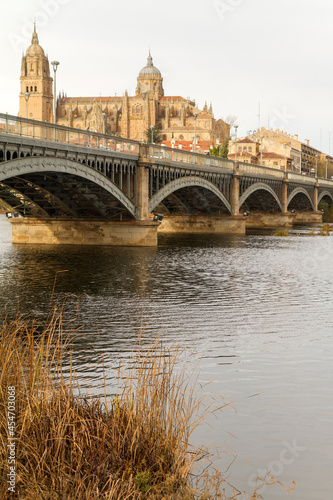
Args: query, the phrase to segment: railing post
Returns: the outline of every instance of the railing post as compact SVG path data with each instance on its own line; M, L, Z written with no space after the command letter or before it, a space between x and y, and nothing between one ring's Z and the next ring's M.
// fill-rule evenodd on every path
M318 185L318 180L316 177L316 180L314 188L314 211L318 211L318 191L319 183Z
M239 215L239 179L240 175L239 170L239 166L238 162L235 162L234 165L232 181L231 205L231 216L235 216Z
M282 190L282 205L283 213L287 213L288 211L288 185L289 183L288 174L286 171L285 176L283 181Z

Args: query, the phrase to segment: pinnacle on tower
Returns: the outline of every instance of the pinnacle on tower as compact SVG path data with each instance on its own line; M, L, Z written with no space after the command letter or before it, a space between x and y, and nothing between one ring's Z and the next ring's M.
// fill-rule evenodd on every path
M37 43L37 44L39 43L38 36L36 30L36 19L34 19L34 31L33 31L31 43Z

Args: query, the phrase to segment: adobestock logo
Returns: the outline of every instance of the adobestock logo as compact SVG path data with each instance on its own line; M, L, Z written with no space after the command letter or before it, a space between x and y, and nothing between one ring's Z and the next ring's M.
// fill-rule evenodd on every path
M284 447L280 452L278 460L273 461L268 464L267 468L259 468L257 472L248 477L248 482L249 486L253 487L257 487L258 479L264 481L268 476L272 476L275 478L282 475L285 469L285 467L291 464L300 456L300 452L306 451L306 447L300 446L296 444L296 439L294 439L292 444L288 443L287 441L283 441L282 444ZM263 484L261 491L263 491L265 487Z
M214 0L213 4L216 12L220 20L224 21L226 16L231 13L235 11L237 7L238 7L245 1L243 0L224 0L226 1L218 0Z
M62 6L69 4L72 0L40 0L39 5L40 9L33 14L32 18L34 18L38 28L46 26L51 18L57 16L60 11ZM13 48L17 52L22 52L28 47L31 41L31 36L34 30L34 22L25 18L22 21L22 25L20 33L8 32L7 36Z

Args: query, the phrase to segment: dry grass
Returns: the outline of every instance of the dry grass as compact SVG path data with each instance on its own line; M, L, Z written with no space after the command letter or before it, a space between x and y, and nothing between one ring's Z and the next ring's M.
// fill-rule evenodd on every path
M289 231L282 227L280 227L274 232L273 236L280 236L285 237L289 236Z
M54 305L43 326L18 316L13 321L4 316L0 325L0 357L1 361L0 390L0 493L1 499L18 498L28 500L162 499L177 500L241 498L242 493L236 490L228 497L225 489L227 485L220 473L206 474L193 483L193 473L198 463L207 457L207 451L192 448L189 441L192 433L204 416L203 401L195 398L193 384L186 373L176 367L181 352L175 347L166 349L158 339L152 347L144 349L139 341L125 375L123 368L119 368L120 385L117 397L82 398L77 396L79 388L73 372L65 379L62 366L64 357L70 352L69 345L76 332L74 325L63 325L63 303ZM8 451L7 388L15 386L16 395L15 417L16 455L16 484L15 493L8 492L7 476L8 472ZM252 499L260 498L260 485L253 494Z

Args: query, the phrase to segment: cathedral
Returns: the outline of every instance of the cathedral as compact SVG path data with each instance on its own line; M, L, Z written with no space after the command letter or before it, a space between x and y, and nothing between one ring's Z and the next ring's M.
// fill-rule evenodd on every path
M94 131L103 132L140 141L147 140L146 130L153 128L158 129L162 141L191 141L196 133L196 142L203 141L216 144L229 137L231 127L222 120L214 120L212 105L208 109L207 102L202 110L197 107L194 101L178 96L168 96L164 95L163 79L160 71L154 66L152 57L149 51L147 63L138 74L135 95L129 96L127 90L123 96L101 97L68 97L64 94L58 95L56 110L56 124ZM35 27L32 37L32 43L22 58L20 103L19 116L26 117L26 103L25 94L30 93L28 105L29 109L28 116L39 120L53 122L53 109L52 78L50 77L49 62L39 42Z

